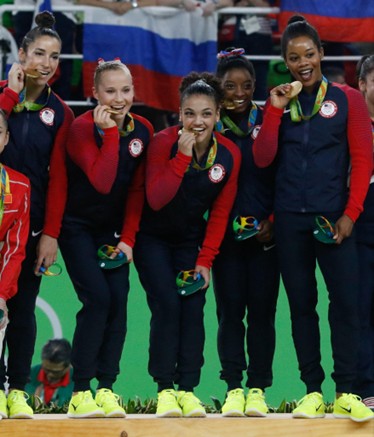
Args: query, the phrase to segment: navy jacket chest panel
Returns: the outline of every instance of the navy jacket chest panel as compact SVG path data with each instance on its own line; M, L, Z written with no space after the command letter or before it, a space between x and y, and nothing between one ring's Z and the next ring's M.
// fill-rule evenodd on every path
M57 133L64 119L64 110L62 105L52 94L46 107L39 111L23 111L19 113L12 113L9 119L9 123L10 139L8 147L4 150L4 158L8 163L8 165L32 178L33 173L43 171L47 171L49 166L51 153ZM47 108L51 108L54 112L54 117L52 126L42 121L41 112Z
M147 233L158 236L167 240L176 241L184 241L190 239L202 238L205 227L205 223L204 214L211 208L213 203L225 185L232 171L233 165L233 159L229 150L225 147L218 144L218 149L214 165L220 164L225 169L225 177L219 182L212 182L209 177L209 173L210 169L202 170L196 170L191 168L184 175L183 180L174 198L166 205L158 211L152 210L147 203L145 206L141 226L141 230ZM170 159L177 153L177 143L172 147Z
M275 164L265 168L260 168L255 165L253 155L253 148L254 138L251 134L243 138L238 137L230 131L225 132L227 137L237 144L241 151L242 159L238 182L238 189L236 199L232 210L231 217L253 215L260 220L267 218L272 211L273 207L275 171ZM256 124L260 124L262 117L257 117Z
M315 210L319 204L324 208L328 205L340 209L345 200L349 161L349 154L346 131L348 112L348 105L346 95L340 89L330 86L323 103L328 106L329 112L322 107L318 113L309 120L298 122L292 122L288 111L283 115L279 138L279 143L277 179L277 205L290 205L286 209L290 209L291 205L297 205L295 209L306 210Z
M176 205L184 205L192 216L199 217L207 211L215 199L222 189L231 173L233 165L233 160L231 154L227 148L218 144L216 157L213 165L210 169L202 170L195 169L191 166L184 176L180 187L175 197L170 204L170 208L174 209ZM212 182L210 175L215 165L219 164L224 169L225 174L221 181L217 182ZM177 149L177 145L173 145L171 157L175 156Z

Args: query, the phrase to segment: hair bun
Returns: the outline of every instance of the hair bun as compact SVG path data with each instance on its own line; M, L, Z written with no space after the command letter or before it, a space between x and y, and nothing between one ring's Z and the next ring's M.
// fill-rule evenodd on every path
M300 22L307 22L307 20L301 15L294 15L289 18L287 26L293 23Z
M49 28L53 29L54 26L56 21L54 15L49 11L45 10L37 14L35 18L35 22L38 27L45 28Z

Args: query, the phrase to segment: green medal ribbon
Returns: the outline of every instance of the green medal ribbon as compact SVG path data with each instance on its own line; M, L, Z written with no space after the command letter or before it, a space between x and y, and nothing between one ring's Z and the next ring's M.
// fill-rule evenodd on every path
M51 89L48 85L48 88L47 97L44 103L39 103L31 102L26 100L26 88L25 88L20 92L19 97L19 103L18 103L13 107L13 111L17 113L22 112L25 108L30 111L38 111L44 107L47 103L49 99L49 97L51 93Z
M248 129L246 133L236 125L231 119L226 112L227 111L222 110L221 114L221 118L216 124L216 130L224 135L224 126L228 127L237 137L243 138L249 135L252 131L255 125L256 120L258 111L257 105L252 101L252 106L249 114L248 121Z
M126 125L125 129L122 129L118 128L120 137L125 137L129 135L130 133L134 131L135 125L133 117L129 113L125 116L129 118L129 120L127 124ZM100 136L103 137L104 135L104 131L100 128L97 126L96 126Z
M1 163L0 166L0 226L1 224L3 219L4 211L4 205L6 202L6 196L10 194L10 188L9 177L3 165Z
M322 75L322 80L317 93L316 99L314 104L313 109L311 114L307 116L303 114L301 106L297 96L291 99L289 103L291 116L291 120L294 122L299 122L303 119L304 120L308 120L314 116L319 110L325 97L327 90L328 82L326 78Z
M200 165L196 160L195 156L193 156L191 164L194 169L199 170L205 170L210 168L214 164L217 153L217 140L213 132L213 143L210 148L206 162L204 166L200 166ZM186 172L189 170L190 166L189 166L186 171Z

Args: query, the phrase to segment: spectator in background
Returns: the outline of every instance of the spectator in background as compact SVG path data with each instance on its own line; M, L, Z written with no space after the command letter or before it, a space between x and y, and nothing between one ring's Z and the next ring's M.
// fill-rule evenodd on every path
M266 15L236 15L235 20L231 43L226 36L224 44L226 47L230 45L243 48L250 59L254 55L273 55L273 49L271 21ZM268 96L267 78L269 61L256 61L252 60L256 73L256 87L254 91L254 100L264 101ZM234 0L234 7L270 7L272 2L264 0ZM222 35L222 28L220 34Z
M54 28L60 36L62 44L61 50L61 54L70 54L74 53L75 49L76 21L73 13L69 12L54 12L56 22ZM61 59L59 67L55 75L50 82L53 90L64 100L69 100L71 95L71 83L73 71L73 61L70 59ZM30 12L20 11L15 13L13 18L14 32L14 37L18 46L20 46L25 35L31 28L33 23L33 18L36 12ZM75 4L74 0L51 0L52 10L54 6L66 6L67 8ZM14 6L36 6L37 0L14 0Z
M0 64L0 80L6 79L6 74L13 62L17 61L18 57L18 48L14 38L10 31L4 27L0 25L0 57L1 55Z
M210 0L206 1L184 0L131 0L127 1L105 0L77 0L75 4L100 7L111 10L114 14L122 15L130 10L138 7L157 6L166 6L175 7L192 11L201 6L203 12L203 16L211 15L217 8L227 7L232 5L232 0Z
M365 405L374 410L374 271L373 267L374 263L374 171L373 171L370 182L369 190L364 203L364 210L356 223L360 276L359 301L359 309L361 329L360 334L358 367L357 370L357 378L354 384L355 391L363 398ZM367 55L362 57L357 66L359 88L363 95L370 115L373 135L374 133L374 55ZM374 136L373 137L373 147L374 145Z
M324 75L329 81L341 84L346 84L345 78L345 74L344 69L341 68L337 66L328 66L324 68L322 64L322 71Z
M30 395L37 395L46 405L52 402L56 405L61 406L70 400L73 389L72 375L73 371L71 364L71 344L65 339L54 339L50 340L43 346L41 356L42 363L34 366L31 368L30 382L25 386L25 391Z
M82 5L98 7L104 8L110 10L114 13L120 15L124 14L133 8L136 2L132 1L105 0L76 0L76 5Z

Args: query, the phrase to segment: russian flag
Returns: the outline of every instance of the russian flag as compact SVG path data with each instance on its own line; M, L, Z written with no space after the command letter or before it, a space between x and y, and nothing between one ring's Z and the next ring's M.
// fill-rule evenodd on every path
M119 57L131 70L134 79L136 99L148 106L169 111L178 111L179 105L178 89L182 77L192 71L215 71L217 47L217 15L203 17L200 9L190 12L176 8L154 7L139 8L131 10L122 16L118 16L107 10L95 7L85 10L83 45L83 79L84 93L86 97L92 96L93 75L99 57L107 61Z
M280 4L279 27L281 32L283 32L290 17L295 14L301 14L316 28L322 40L340 42L374 42L374 0L336 0L332 1L320 0L282 0Z

